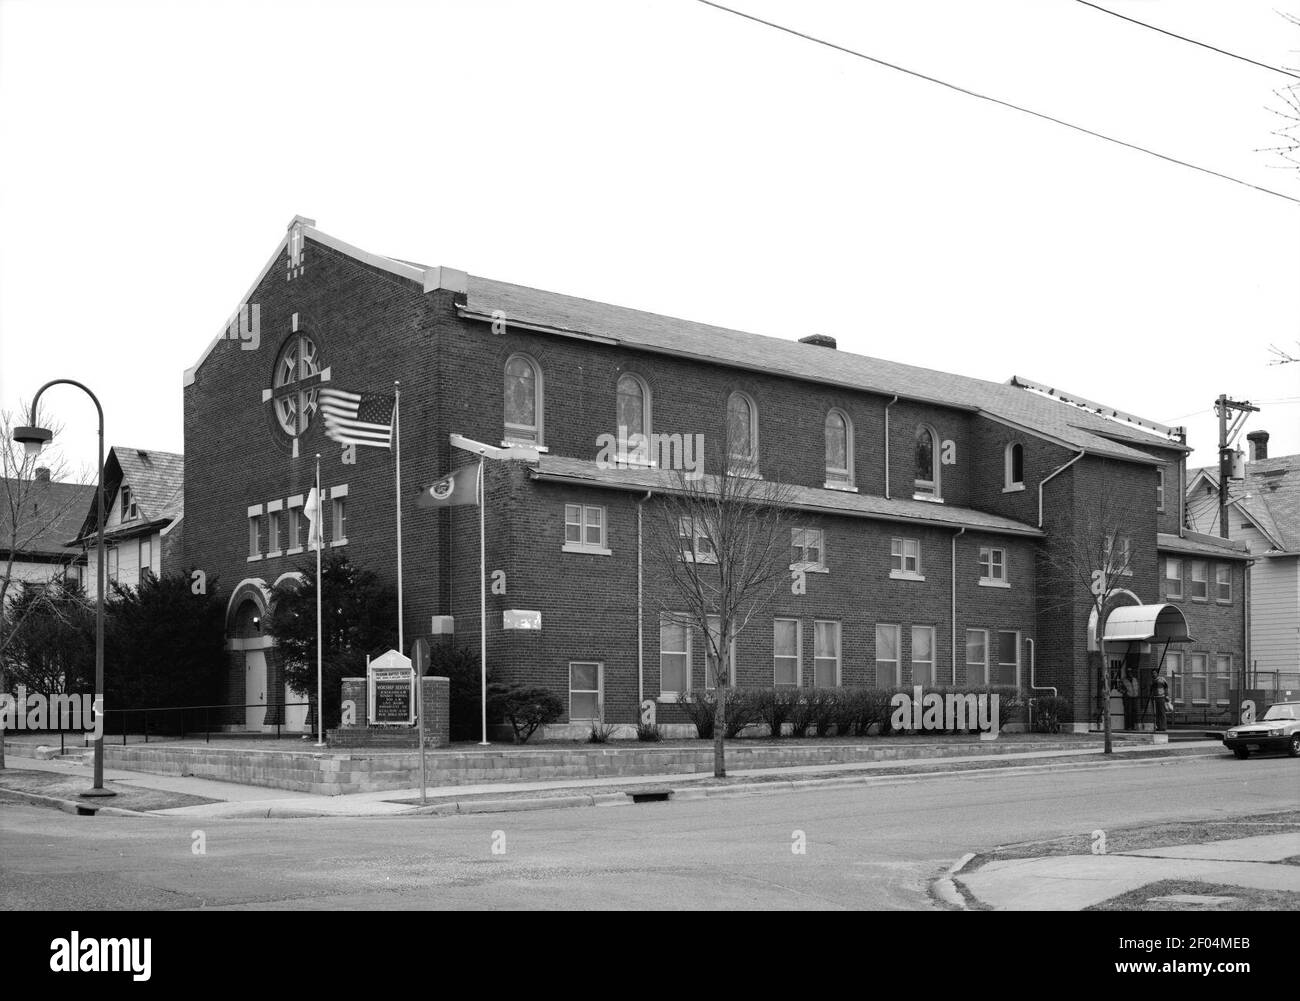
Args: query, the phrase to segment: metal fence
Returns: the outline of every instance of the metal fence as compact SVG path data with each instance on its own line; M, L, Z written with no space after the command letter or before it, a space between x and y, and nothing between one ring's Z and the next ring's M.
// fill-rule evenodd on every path
M126 745L133 736L140 742L149 743L151 737L167 737L183 739L203 733L206 742L210 743L214 732L234 736L256 735L270 737L270 731L227 730L226 727L242 727L246 724L248 709L279 709L278 718L274 726L274 738L279 739L284 735L283 709L307 707L309 714L313 703L305 701L285 703L260 703L105 709L104 739L121 737L121 744ZM88 734L83 731L72 731L73 738L80 732L84 746L92 746ZM60 730L60 750L65 750L68 733ZM133 733L132 726L139 727Z

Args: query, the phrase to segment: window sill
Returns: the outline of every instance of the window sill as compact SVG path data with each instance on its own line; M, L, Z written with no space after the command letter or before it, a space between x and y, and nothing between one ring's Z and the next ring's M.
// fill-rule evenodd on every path
M252 562L259 561L263 559L262 553L257 555L251 555L246 558L246 562Z
M335 540L331 540L330 545L332 547L339 547L344 546L348 544L348 540L347 537Z
M1231 606L1232 604L1231 599L1223 600L1225 599L1216 599L1215 603L1218 605L1227 606Z
M828 481L824 483L824 489L838 490L848 492L859 492L857 487L847 482L836 482Z
M612 552L608 548L585 546L576 544L564 543L561 551L565 553L582 554L604 556L611 556Z
M944 502L942 498L932 494L914 493L913 498L912 499L925 502L942 504Z
M891 579L902 580L925 581L925 576L915 572L891 570L889 575Z
M790 564L789 569L793 571L801 571L807 573L829 573L829 569L825 566L821 564L807 563L797 563Z
M1025 490L1025 484L1022 482L1018 483L1014 483L1006 486L1002 489L1003 493L1021 492Z
M661 692L656 701L666 704L675 704L679 702L683 693L677 692Z
M295 547L286 550L284 555L288 556L297 555L303 553L304 551L303 547Z
M726 475L733 477L759 480L763 479L756 467L735 467L727 469Z
M1011 585L1005 581L990 579L980 579L978 583L980 587L988 587L1009 589Z
M683 562L692 563L696 563L706 565L716 565L717 561L716 557L697 557L690 553L682 553Z
M283 551L278 549L269 552L265 554L267 559L275 558L284 555Z

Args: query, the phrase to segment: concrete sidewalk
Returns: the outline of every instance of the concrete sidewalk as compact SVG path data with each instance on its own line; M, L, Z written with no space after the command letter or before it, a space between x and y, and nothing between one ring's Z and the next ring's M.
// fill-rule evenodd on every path
M981 905L998 910L1081 910L1155 882L1170 880L1185 880L1264 890L1300 891L1300 866L1283 864L1281 860L1300 855L1300 831L1196 844L1189 844L1100 855L1070 855L993 861L969 873L957 869L951 877Z
M205 797L220 802L156 811L150 815L194 818L351 816L372 817L423 813L493 812L632 802L625 790L648 787L673 790L679 799L784 792L806 787L913 780L945 775L1048 769L1055 767L1111 767L1204 754L1223 754L1222 744L1214 741L1180 743L1178 755L1170 755L1167 745L1120 745L1109 759L1098 749L1029 751L1003 756L969 755L936 759L912 759L730 770L727 777L741 781L723 786L707 785L713 777L708 773L651 775L493 783L432 787L425 792L430 808L418 805L419 788L332 795L289 793L279 789L192 777L167 776L106 768L105 779L118 784ZM14 767L89 776L87 765L11 756ZM560 790L573 790L569 797L558 795Z

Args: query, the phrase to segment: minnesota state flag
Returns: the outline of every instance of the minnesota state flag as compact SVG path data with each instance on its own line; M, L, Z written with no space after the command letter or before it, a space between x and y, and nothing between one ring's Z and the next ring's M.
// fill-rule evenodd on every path
M479 467L475 465L458 470L440 479L431 485L421 490L416 499L416 507L421 508L436 508L479 503L478 489Z

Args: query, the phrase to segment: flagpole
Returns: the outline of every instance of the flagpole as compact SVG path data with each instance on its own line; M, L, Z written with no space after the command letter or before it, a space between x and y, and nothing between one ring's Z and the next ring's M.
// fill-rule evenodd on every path
M316 635L317 657L317 697L318 747L326 747L323 734L323 658L321 609L322 605L322 583L321 556L323 540L323 509L320 482L320 454L316 453L315 491L316 499L315 525L316 529Z
M398 614L398 650L405 656L402 556L401 487L400 442L400 381L395 381L393 420L396 460L395 489L396 524L397 536L397 592Z
M481 711L482 733L481 744L485 746L489 744L487 736L487 633L486 598L485 520L484 459L480 457L477 480L477 488L480 516L480 599L481 621Z

